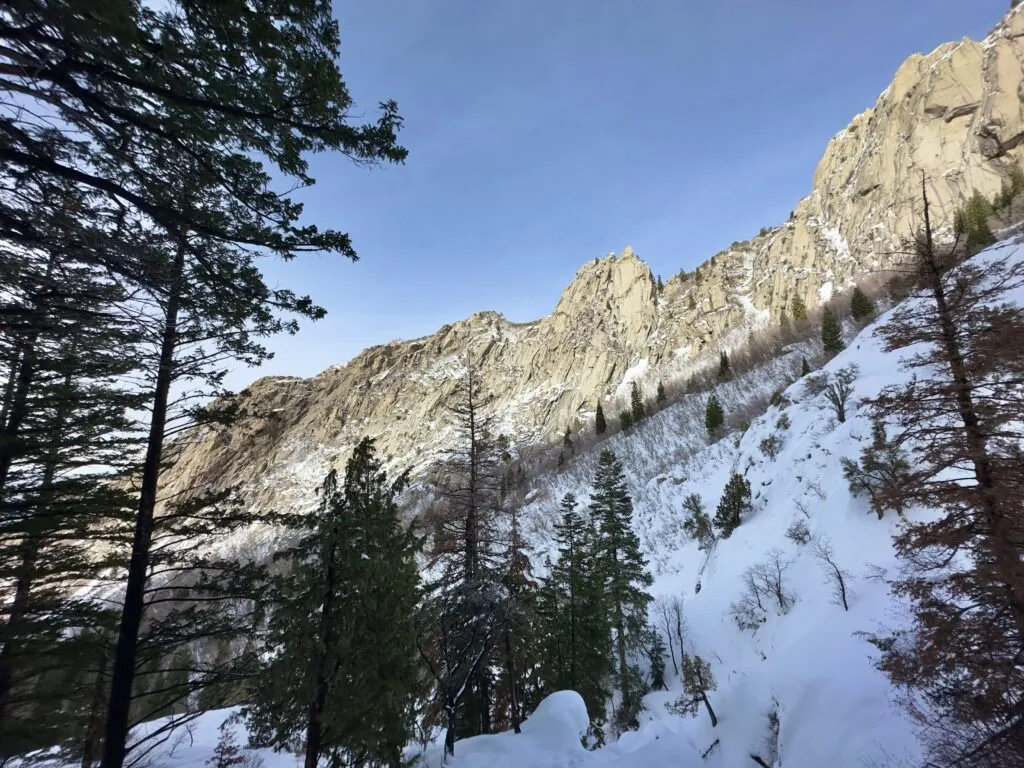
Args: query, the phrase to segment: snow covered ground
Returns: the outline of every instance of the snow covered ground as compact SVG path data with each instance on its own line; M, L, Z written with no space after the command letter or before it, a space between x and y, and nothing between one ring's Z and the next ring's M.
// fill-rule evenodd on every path
M755 754L774 768L862 768L915 762L920 755L912 724L893 700L893 690L873 665L875 651L863 635L899 626L902 615L885 582L898 571L890 540L900 521L893 515L879 521L863 498L851 498L839 459L856 457L871 438L870 422L857 401L905 378L897 354L883 353L870 325L825 367L832 372L854 363L860 368L846 422L838 424L822 396L812 396L803 379L786 388L784 405L769 407L742 435L734 434L710 446L702 445L703 415L699 402L682 402L642 422L631 434L618 435L595 447L613 449L625 463L635 504L635 523L656 575L654 595L683 597L687 650L710 662L718 689L708 695L720 721L713 729L703 708L695 718L671 715L666 707L682 690L678 676L670 680L671 691L648 694L641 728L594 752L583 751L578 738L587 725L581 698L569 691L548 698L524 726L524 733L478 737L457 743L454 765L460 768L517 768L606 765L627 768L751 767ZM683 497L698 492L712 515L731 472L745 474L753 489L754 511L732 535L705 554L681 532ZM784 579L796 602L786 616L771 612L757 631L740 630L728 611L741 595L743 570L762 562L776 550L788 565ZM595 456L580 456L536 491L522 516L536 543L537 563L542 562L560 497L570 490L586 502ZM216 743L217 727L230 711L208 712L194 724L190 737L166 749L153 763L181 768L203 765ZM797 520L804 520L812 536L832 543L836 562L850 573L850 611L834 603L831 588L810 544L799 544L786 537L786 530ZM784 359L723 388L723 402L760 388L770 392L800 363ZM295 766L296 757L259 750L269 768ZM772 459L758 447L773 434L782 440L781 450ZM427 766L441 765L439 745L422 755ZM1022 245L1005 243L994 248L1024 259ZM773 730L768 716L775 711L778 730ZM910 510L911 518L928 512Z

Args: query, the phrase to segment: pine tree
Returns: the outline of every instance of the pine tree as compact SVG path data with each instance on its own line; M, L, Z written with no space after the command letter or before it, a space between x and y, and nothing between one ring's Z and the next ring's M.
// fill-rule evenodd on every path
M843 333L840 321L834 310L830 307L826 306L823 312L821 330L821 339L825 352L833 356L839 353L845 346L843 339Z
M639 540L632 528L632 503L626 487L622 465L610 450L600 454L590 509L592 517L597 521L600 532L599 555L604 577L605 591L615 636L615 646L618 660L617 679L622 696L622 711L632 714L639 705L639 698L642 693L633 683L628 657L631 651L642 650L648 605L652 598L645 589L654 583L640 549Z
M219 737L213 753L205 764L206 768L235 768L246 765L246 760L237 742L231 727L231 722L226 720L218 728Z
M988 223L989 219L994 213L992 204L975 189L971 197L967 200L963 208L956 212L954 223L954 230L958 236L962 237L968 254L974 254L995 242L995 237Z
M683 506L686 516L682 527L685 533L698 542L701 550L709 550L714 543L715 539L714 528L711 519L703 507L703 502L701 496L697 494L690 494L683 499Z
M320 507L295 545L280 555L291 567L277 582L274 595L278 608L270 617L267 644L277 652L261 675L252 702L245 711L255 743L288 744L305 735L305 768L315 768L322 757L345 762L352 759L383 765L400 765L402 750L411 738L410 704L419 689L414 614L420 595L416 555L420 545L414 532L402 528L396 499L406 486L406 475L390 483L369 437L357 445L340 486L333 470L322 484Z
M874 314L875 308L873 303L858 285L853 290L851 297L850 306L851 315L859 323L865 321Z
M973 765L1012 764L1022 759L1020 691L1024 689L1020 650L1024 645L1024 575L1021 570L1020 501L1023 404L1011 371L1021 370L1024 311L1010 299L1024 284L1024 266L1003 255L980 263L956 263L957 244L939 246L933 237L928 200L925 194L925 226L910 246L921 283L918 301L903 303L878 332L887 351L912 347L916 354L902 358L909 376L868 403L875 418L884 419L895 431L894 443L914 446L913 469L903 485L903 502L936 510L935 516L907 524L894 543L907 568L894 589L910 602L914 630L906 635L879 639L883 669L896 684L927 705L931 758L940 765L956 762L968 751Z
M709 398L707 403L706 410L705 424L709 439L713 440L716 439L724 425L724 411L716 395L713 393Z
M658 293L662 293L664 290L664 283L662 279L661 275L657 275L656 288Z
M437 684L437 693L447 724L446 754L454 754L455 739L491 731L493 669L487 664L499 639L500 620L507 596L502 580L502 524L506 517L500 490L502 477L500 450L491 436L497 431L494 416L487 414L492 398L484 393L479 372L469 363L450 410L460 439L446 457L445 470L435 490L439 500L426 517L433 528L431 565L439 575L428 587L428 595L419 618L419 645L421 654Z
M636 381L633 381L631 388L631 423L634 425L639 424L645 418L646 414L641 391Z
M627 432L634 426L634 421L632 411L622 411L619 415L620 430L623 432Z
M811 373L811 368L806 358L807 357L801 357L801 377L805 377Z
M611 654L611 628L598 549L600 539L596 529L578 514L576 497L567 493L561 504L561 519L555 526L555 541L558 547L558 559L550 569L540 593L543 656L542 673L546 682L545 693L566 689L577 691L584 698L594 735L599 734L604 724L605 713L611 694L609 683L614 669Z
M752 511L751 496L751 487L749 481L742 475L734 473L726 485L715 515L714 524L718 531L721 538L729 538L734 530L742 523L742 517Z
M728 380L731 376L731 370L729 358L726 351L722 350L720 354L720 363L718 371L718 380L723 381Z
M861 451L860 462L844 457L840 459L852 496L868 495L872 509L881 521L885 512L891 510L902 516L904 506L905 486L910 477L911 466L898 444L887 439L885 426L883 420L875 419L872 424L872 443Z
M717 727L718 719L711 705L707 694L716 689L716 683L709 664L698 655L689 655L683 658L683 678L685 693L670 708L678 714L688 714L696 716L700 704L704 703L713 727Z
M792 303L792 310L793 318L797 323L807 321L808 317L807 307L801 296L794 296Z
M595 432L598 436L604 434L607 430L607 424L602 406L600 402L597 403L595 418Z
M649 638L647 652L650 674L650 689L655 690L662 690L666 689L665 678L665 657L666 647L660 632L655 627L648 627Z
M656 403L659 408L664 406L667 399L666 391L663 382L659 380L656 393Z

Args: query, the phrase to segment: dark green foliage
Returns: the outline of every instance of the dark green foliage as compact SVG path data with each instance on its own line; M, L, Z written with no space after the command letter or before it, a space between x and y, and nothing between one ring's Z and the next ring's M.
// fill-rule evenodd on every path
M724 411L720 402L714 393L709 397L706 408L705 424L709 439L713 440L716 439L724 425Z
M801 296L795 296L792 301L792 312L794 320L798 322L802 322L808 320L808 314L806 305Z
M655 627L648 627L648 633L649 637L647 651L650 674L650 680L649 689L654 690L662 690L666 689L665 678L665 662L666 646L661 634Z
M708 694L716 689L716 683L709 664L699 656L693 655L684 656L682 673L685 693L669 706L670 711L680 715L687 714L696 716L699 710L699 704L704 703L713 727L717 726L717 718L708 699Z
M540 590L538 609L542 650L541 672L545 682L544 693L567 689L578 691L586 703L593 736L599 734L605 722L607 704L611 697L611 683L614 667L611 652L611 627L609 609L604 589L605 579L599 554L600 536L594 524L586 521L578 514L576 498L568 493L562 500L560 521L555 526L555 541L558 547L558 556Z
M776 458L781 450L783 443L782 439L777 435L773 434L763 439L759 444L759 449L768 459L773 460Z
M845 346L843 339L843 331L842 326L837 314L830 306L826 306L822 315L821 336L823 347L826 353L833 356L839 353Z
M632 503L626 485L622 466L613 453L606 450L600 455L598 468L595 478L590 511L599 528L598 561L604 577L605 594L610 613L618 661L618 682L624 710L630 711L639 704L641 693L631 682L628 661L629 653L643 650L643 635L647 622L647 608L652 598L646 590L653 582L640 548L639 540L632 527Z
M994 212L992 203L976 190L961 209L957 210L954 216L954 230L958 236L962 237L968 254L974 254L995 242L995 237L990 228L989 221Z
M597 403L595 418L595 432L598 436L604 434L607 430L607 424L603 408L600 402Z
M664 405L667 399L666 391L663 382L659 380L656 393L656 404L660 407Z
M723 350L720 354L720 363L717 376L719 381L724 381L731 378L731 370L729 358L727 352Z
M859 367L855 364L850 364L836 371L834 375L824 374L824 384L822 392L829 406L840 423L844 423L846 419L848 402L854 391L853 384L859 374Z
M631 411L622 411L619 416L620 431L628 432L634 424L634 419Z
M656 288L658 293L662 293L664 289L664 283L661 276L658 274L656 282Z
M694 493L686 496L683 501L683 509L686 515L683 525L684 532L699 543L700 549L707 550L713 546L716 537L710 517L704 509L701 496Z
M871 317L875 312L875 308L873 303L858 285L852 292L850 303L850 311L853 318L859 323L864 321Z
M420 685L414 616L420 593L416 555L420 545L414 533L401 528L396 498L406 485L405 475L390 483L369 438L361 440L348 464L342 486L332 470L321 488L321 505L294 546L279 555L291 567L274 583L275 608L269 619L267 646L275 652L260 678L245 714L255 743L282 747L306 739L307 755L345 761L354 757L380 765L401 765L401 751L413 735L409 709Z
M861 451L861 461L857 462L845 457L841 458L845 480L849 483L851 496L867 495L870 500L871 508L881 520L887 510L902 515L904 506L904 489L910 481L911 467L899 445L888 440L884 423L879 418L872 421L872 443Z
M742 475L734 473L726 485L714 518L714 524L718 531L721 538L729 538L734 530L742 523L743 516L752 512L751 495L751 487L749 481Z
M633 381L631 388L631 407L630 411L633 424L637 424L645 418L646 412L641 391L637 382Z
M801 378L810 374L812 370L805 356L801 360Z

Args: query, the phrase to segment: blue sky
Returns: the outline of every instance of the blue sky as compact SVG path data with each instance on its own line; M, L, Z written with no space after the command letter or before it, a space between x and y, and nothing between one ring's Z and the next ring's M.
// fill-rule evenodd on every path
M342 35L341 68L361 111L372 116L377 101L394 97L406 122L401 141L411 151L406 165L369 171L352 166L344 157L321 155L311 162L317 185L301 194L309 220L349 232L362 259L354 264L336 257L312 256L264 266L270 283L310 294L330 312L326 320L304 326L298 336L270 341L277 357L258 370L236 371L229 383L238 388L264 374L310 376L388 339L419 337L482 309L498 310L515 322L547 315L582 263L631 244L656 273L667 275L700 263L735 240L748 239L762 226L783 223L796 202L810 191L813 173L830 137L875 100L906 56L964 36L982 38L1008 7L1007 0L732 0L335 0Z

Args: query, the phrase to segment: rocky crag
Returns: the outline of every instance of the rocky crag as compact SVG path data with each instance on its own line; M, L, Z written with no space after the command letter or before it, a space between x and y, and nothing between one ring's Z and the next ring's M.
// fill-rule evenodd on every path
M813 308L837 290L892 265L898 244L919 222L922 173L935 207L946 219L975 189L991 198L1024 153L1024 8L1013 12L981 43L966 39L908 59L876 103L831 140L816 171L810 195L797 204L788 222L718 254L688 276L673 276L659 293L650 269L630 250L583 265L551 315L530 324L513 324L495 312L482 312L415 341L397 341L365 350L352 361L307 380L276 377L258 381L244 393L243 417L233 426L192 436L169 476L168 490L215 487L242 480L252 503L266 507L304 500L329 466L341 464L358 438L371 434L396 465L424 469L451 437L445 411L462 368L469 362L481 371L507 435L518 441L539 441L592 418L598 400L611 405L629 381L637 378L651 394L658 380L672 381L700 362L710 349L749 327L776 321L797 295Z

